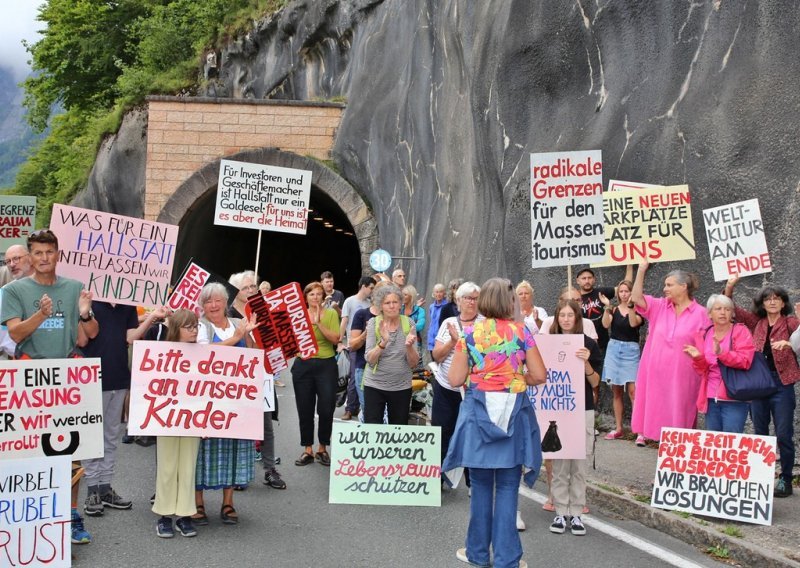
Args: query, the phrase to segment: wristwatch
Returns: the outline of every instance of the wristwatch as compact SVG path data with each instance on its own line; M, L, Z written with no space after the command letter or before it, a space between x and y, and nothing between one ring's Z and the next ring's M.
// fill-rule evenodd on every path
M88 322L94 319L94 314L92 310L90 309L86 317L79 315L79 317L80 321L84 322Z

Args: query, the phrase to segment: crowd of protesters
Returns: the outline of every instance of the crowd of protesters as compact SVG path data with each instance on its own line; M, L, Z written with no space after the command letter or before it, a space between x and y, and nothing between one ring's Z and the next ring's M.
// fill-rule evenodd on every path
M746 309L732 300L739 277L732 276L720 294L710 294L704 307L696 298L699 284L695 275L676 269L664 276L660 297L644 293L649 263L643 262L613 287L597 287L594 270L579 270L574 285L562 289L551 316L536 302L532 283L493 278L481 285L458 278L433 285L429 307L402 270L360 278L357 293L345 299L329 271L304 287L304 298L319 350L313 357L296 359L291 368L302 451L293 464L330 466L331 435L342 364L349 379L339 402L348 404L341 419L400 426L409 422L413 376L430 363L432 399L429 422L441 428L442 472L464 468L464 477L471 490L470 518L465 547L457 551L458 559L478 565L525 566L518 531L524 529L516 507L520 479L532 484L542 464L541 435L527 389L546 381L546 370L536 342L537 334L582 334L583 346L574 353L585 369L587 458L592 454L599 384L609 384L615 427L604 436L608 440L631 439L639 447L659 438L662 427L695 428L702 414L706 429L742 433L750 416L755 434L769 434L771 426L778 440L780 470L773 494L780 498L793 494L795 383L799 378L800 323L785 288L769 285L762 288ZM132 504L112 487L117 446L122 437L131 377L126 363L128 346L140 338L251 347L257 320L245 316L248 297L272 289L251 270L231 275L229 282L237 292L232 298L222 283L206 284L200 295L201 318L190 311L160 308L147 312L96 300L76 281L55 275L59 239L49 230L33 232L26 247L12 246L5 255L11 281L2 288L2 358L65 358L80 350L102 360L105 457L83 461L86 496L82 512L91 517L102 516L105 508L129 509ZM222 490L221 522L238 524L233 495L253 482L255 461L264 461L264 484L279 490L287 487L276 467L272 413L265 413L263 444L251 440L162 437L157 440L157 466L153 509L158 537L196 536L196 526L208 523L203 491ZM544 509L556 512L550 532L584 535L586 460L547 460L549 497ZM732 398L722 378L726 368L749 369L755 357L763 357L778 387L772 395L749 401ZM92 542L79 511L76 484L72 504L72 543ZM630 437L624 430L625 394L631 402ZM446 490L453 484L445 472L441 483Z

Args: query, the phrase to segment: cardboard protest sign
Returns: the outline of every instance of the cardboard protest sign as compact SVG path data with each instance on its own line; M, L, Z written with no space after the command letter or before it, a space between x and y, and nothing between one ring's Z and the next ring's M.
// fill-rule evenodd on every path
M546 434L551 425L555 427L562 446L561 451L544 453L545 459L586 459L585 397L585 381L584 362L574 354L584 346L582 334L560 334L558 335L536 335L535 340L547 370L547 379L546 384L528 387L527 393L535 409L542 437Z
M71 550L70 467L71 459L67 456L4 461L0 475L0 566L50 567L71 567Z
M437 427L422 426L359 424L355 426L334 423L331 450L331 466L329 502L371 505L440 506L441 502L441 430Z
M77 460L102 457L104 453L103 434L103 415L100 359L96 358L63 359L0 361L0 460L68 455Z
M309 358L318 352L318 346L300 285L294 282L271 291L265 297L259 294L249 297L246 306L246 317L256 314L258 326L253 333L257 345L265 351L267 371L274 374L288 367L287 360L299 355L303 358Z
M603 195L605 227L605 235L607 258L591 266L597 267L636 264L643 260L659 262L695 259L695 248L691 212L691 200L688 185L662 187L656 186L607 192Z
M603 240L602 164L601 150L531 154L531 213L532 235L532 267L566 266L571 264L601 262L605 259L605 244Z
M188 309L194 311L198 316L202 316L202 308L198 303L200 292L210 278L210 273L198 265L191 261L184 270L167 302L167 306L172 310L183 309Z
M617 180L609 180L608 187L608 191L617 191L627 189L642 189L646 187L662 187L664 186L653 184L649 184L638 182L633 182Z
M774 474L776 458L776 437L673 428L662 428L654 487L650 503L653 507L770 526L772 522Z
M715 281L723 281L735 274L742 276L760 274L773 271L768 250L758 200L752 199L745 201L703 210L706 235L709 248Z
M14 244L26 245L28 236L35 226L36 200L35 196L0 195L0 252L4 253Z
M214 224L306 235L307 230L308 211L312 173L310 171L228 160L221 160L218 183Z
M263 436L263 410L264 362L262 350L209 344L166 342L136 341L133 348L132 375L128 434L135 435L193 436L260 440Z
M75 279L83 283L87 289L93 293L94 299L135 306L158 307L166 304L178 234L177 226L102 212L54 204L50 228L59 239L59 262L56 270L59 275Z

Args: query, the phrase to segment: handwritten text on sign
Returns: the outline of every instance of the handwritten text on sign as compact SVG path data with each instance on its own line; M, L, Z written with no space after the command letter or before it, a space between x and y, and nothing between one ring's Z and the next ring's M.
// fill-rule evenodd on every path
M663 187L650 187L606 192L603 196L607 259L592 266L608 266L634 264L644 260L659 262L692 259L696 258L691 213L691 199L687 185Z
M531 154L531 212L532 234L532 267L566 266L570 264L600 262L605 258L605 245L603 241L602 166L601 150Z
M554 422L563 448L557 452L549 452L544 455L548 459L586 459L585 409L585 396L584 363L574 354L584 346L582 335L566 334L558 335L536 335L536 342L547 370L547 381L544 385L529 386L527 393L534 407L542 436L546 434L552 422Z
M199 317L202 313L202 309L198 302L200 293L203 287L208 281L210 277L210 273L202 268L198 265L192 262L187 267L174 289L167 302L168 307L173 310L182 309L186 309L194 311Z
M264 367L262 350L207 344L137 341L133 348L130 418L128 424L128 434L251 439L263 439L263 404Z
M57 271L59 275L79 280L94 295L94 299L135 306L158 307L166 304L179 227L167 224L56 204L53 208L50 227L59 239L60 256Z
M309 171L227 160L221 160L220 167L214 224L306 235L308 219L308 210L312 172Z
M26 245L27 237L35 226L36 196L21 196L1 195L0 200L0 252L6 252L10 246L17 244Z
M440 428L423 426L375 425L360 424L355 427L334 422L331 452L332 461L330 481L329 502L336 503L417 506L440 506L441 479Z
M742 276L759 274L773 271L765 237L758 199L753 199L737 203L703 210L706 233L715 281L723 281L735 274Z
M23 459L4 462L0 476L0 566L53 567L67 567L71 565L70 458L66 456L33 459Z
M776 448L776 437L684 429L662 428L654 487L650 504L654 507L771 526Z
M265 297L259 294L249 297L246 306L246 316L256 313L258 325L253 334L257 345L265 351L267 370L272 374L288 367L288 360L298 355L306 359L316 354L318 350L316 339L300 285L294 282L271 291Z
M101 371L100 359L87 358L83 359L68 359L0 361L0 460L61 455L70 455L76 460L102 457L104 452Z

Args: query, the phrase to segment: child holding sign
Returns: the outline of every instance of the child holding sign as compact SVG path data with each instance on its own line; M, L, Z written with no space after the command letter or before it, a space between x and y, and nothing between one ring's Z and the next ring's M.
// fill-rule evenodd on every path
M157 446L156 493L152 511L161 516L157 523L156 532L160 538L172 538L174 534L172 515L179 516L175 524L183 537L195 537L197 532L190 517L197 512L195 504L195 470L200 439L196 437L159 436ZM195 312L185 309L178 309L169 319L168 330L166 340L195 343L198 335L198 320Z

